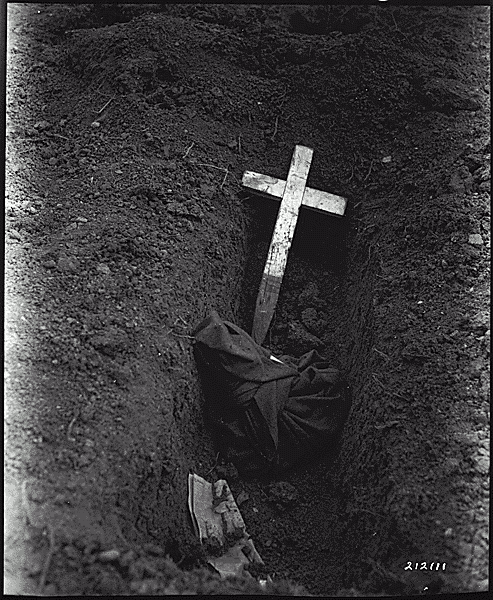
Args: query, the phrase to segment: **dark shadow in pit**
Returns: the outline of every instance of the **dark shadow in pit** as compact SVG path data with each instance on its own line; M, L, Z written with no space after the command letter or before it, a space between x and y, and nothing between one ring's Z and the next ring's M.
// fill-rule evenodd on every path
M328 215L302 207L299 215L278 302L292 284L289 278L293 271L292 266L294 261L305 262L312 268L331 273L338 282L345 277L347 266L347 240L351 225L347 216L341 218ZM250 332L252 326L256 300L279 208L279 201L244 193L242 199L249 207L248 211L250 221L247 231L247 257L244 281L240 303L241 327Z

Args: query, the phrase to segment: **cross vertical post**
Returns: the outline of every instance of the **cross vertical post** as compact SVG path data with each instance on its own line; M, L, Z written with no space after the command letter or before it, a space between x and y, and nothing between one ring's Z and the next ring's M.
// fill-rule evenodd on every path
M258 344L262 343L268 330L277 302L290 248L292 241L300 207L302 203L306 182L312 159L313 150L302 146L296 146L293 154L284 192L268 254L256 303L256 308L252 331L252 337Z

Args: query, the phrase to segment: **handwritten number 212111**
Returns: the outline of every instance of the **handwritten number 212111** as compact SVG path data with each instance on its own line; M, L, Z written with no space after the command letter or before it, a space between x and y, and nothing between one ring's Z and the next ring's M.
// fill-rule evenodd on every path
M446 562L440 563L442 562L433 562L429 563L425 561L420 563L415 561L415 563L408 561L406 566L403 570L428 570L433 571L433 570L437 571L441 569L445 570L446 566Z

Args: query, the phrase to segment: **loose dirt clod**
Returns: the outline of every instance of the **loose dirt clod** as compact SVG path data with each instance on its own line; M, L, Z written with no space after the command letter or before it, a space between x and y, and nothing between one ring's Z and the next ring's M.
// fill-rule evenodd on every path
M98 556L98 560L103 563L108 562L112 562L117 561L120 557L120 553L119 551L115 549L111 549L100 553Z

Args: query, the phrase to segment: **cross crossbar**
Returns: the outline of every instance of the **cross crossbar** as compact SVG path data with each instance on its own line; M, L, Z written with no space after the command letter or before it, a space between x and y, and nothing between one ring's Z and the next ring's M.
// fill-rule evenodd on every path
M346 199L340 196L308 187L305 187L302 204L302 206L338 217L343 217L346 206ZM261 194L278 199L282 199L286 185L286 181L284 180L249 171L245 171L242 180L242 185Z
M293 154L287 178L283 180L249 171L245 172L242 179L243 186L270 197L281 199L278 215L267 258L257 299L252 332L253 339L260 345L264 341L274 313L300 209L302 205L312 209L338 217L343 216L346 206L346 198L307 187L306 184L313 154L313 150L304 146L296 145Z

